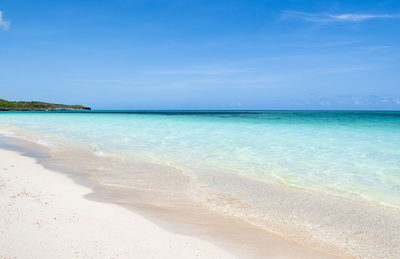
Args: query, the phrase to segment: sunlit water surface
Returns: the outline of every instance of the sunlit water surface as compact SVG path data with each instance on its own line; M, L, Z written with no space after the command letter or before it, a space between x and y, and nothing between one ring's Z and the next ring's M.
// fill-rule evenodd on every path
M95 111L91 112L1 112L0 123L3 129L18 128L35 135L37 142L50 146L56 143L87 146L98 155L111 154L169 165L179 169L182 173L194 177L204 174L227 174L238 175L258 181L283 184L332 194L396 207L400 207L400 112L282 111L208 111L197 112L165 111L142 112L127 111Z

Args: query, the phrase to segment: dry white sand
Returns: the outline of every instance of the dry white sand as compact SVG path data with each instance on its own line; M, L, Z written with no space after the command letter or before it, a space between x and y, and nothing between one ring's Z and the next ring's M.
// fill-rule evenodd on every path
M66 176L46 169L36 163L33 158L23 156L16 152L0 149L0 258L169 258L230 258L235 257L211 243L203 240L166 231L139 215L116 205L94 202L82 197L92 190L78 185Z

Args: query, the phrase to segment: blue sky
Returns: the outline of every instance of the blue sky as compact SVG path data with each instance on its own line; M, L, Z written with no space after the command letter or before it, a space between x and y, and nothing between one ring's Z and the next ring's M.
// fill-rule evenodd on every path
M13 100L41 100L60 103L85 104L97 109L395 109L400 110L400 0L382 1L304 1L288 0L244 1L124 0L106 1L102 0L90 1L64 0L52 1L0 0L0 89L2 98Z

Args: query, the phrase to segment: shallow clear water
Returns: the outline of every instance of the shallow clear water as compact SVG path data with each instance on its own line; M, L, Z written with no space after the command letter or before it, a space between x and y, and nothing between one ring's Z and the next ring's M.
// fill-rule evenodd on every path
M123 111L96 111L92 112L0 112L0 124L3 129L17 127L35 135L38 142L49 146L59 143L89 146L97 154L115 154L125 157L145 160L173 166L179 169L185 174L193 177L212 174L230 174L243 176L258 181L278 183L349 197L366 201L400 207L400 112L306 111L214 111L192 112L173 111L145 112Z

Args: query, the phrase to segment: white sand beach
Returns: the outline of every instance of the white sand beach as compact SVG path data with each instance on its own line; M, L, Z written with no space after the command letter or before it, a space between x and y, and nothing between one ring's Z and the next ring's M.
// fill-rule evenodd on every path
M45 168L37 162L34 158L26 156L16 151L0 149L0 258L239 258L334 258L333 256L304 247L266 232L255 231L241 223L236 225L227 219L226 224L233 228L238 227L238 232L245 235L230 238L216 242L211 233L208 238L204 236L187 235L171 232L163 228L133 211L117 205L89 200L83 197L93 191L89 188L79 185L66 175ZM247 243L243 243L243 239L249 239Z
M91 201L82 197L92 190L78 185L66 176L48 170L37 164L33 158L23 156L14 151L0 150L0 258L234 258L232 255L210 243L196 238L168 232L141 216L119 206Z

